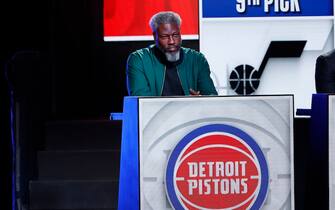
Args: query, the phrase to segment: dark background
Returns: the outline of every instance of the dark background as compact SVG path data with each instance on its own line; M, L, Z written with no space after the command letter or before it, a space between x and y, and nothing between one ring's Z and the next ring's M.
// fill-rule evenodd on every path
M22 169L26 177L19 179L24 187L27 180L36 178L35 159L34 151L43 149L44 139L44 122L56 120L108 119L110 112L122 112L123 97L127 95L125 77L125 67L128 54L135 50L150 45L152 41L114 42L103 42L103 0L39 0L31 1L5 0L1 5L2 26L0 43L0 97L0 164L1 168L0 179L0 209L11 209L11 186L12 182L11 175L12 169L11 122L15 122L20 133L20 146L26 150L22 155L25 162ZM309 121L295 119L295 138L296 186L296 209L308 209L305 193L310 189L306 187L306 160L308 147L306 143L308 136ZM15 117L17 121L11 121L10 113L10 90L13 90L13 98L16 105ZM199 44L197 40L191 41L184 41L182 45L199 50ZM309 200L319 204L314 195ZM23 201L27 200L26 195L19 195ZM5 78L8 74L9 81Z
M5 196L1 197L0 209L11 209L11 174L12 168L11 123L16 122L10 120L11 96L9 91L13 90L13 102L17 105L14 117L19 115L21 137L24 141L20 143L22 147L28 148L27 160L25 165L29 178L36 176L34 168L34 157L31 153L43 147L43 126L46 121L55 120L94 119L108 119L110 112L122 112L123 97L127 95L125 77L125 67L128 54L135 50L150 45L152 41L114 42L103 42L103 0L41 0L30 1L8 0L1 3L1 11L3 23L1 32L2 36L0 48L0 59L1 121L2 128L0 132L0 161L1 167L0 194ZM183 45L191 48L198 49L198 41L184 41Z

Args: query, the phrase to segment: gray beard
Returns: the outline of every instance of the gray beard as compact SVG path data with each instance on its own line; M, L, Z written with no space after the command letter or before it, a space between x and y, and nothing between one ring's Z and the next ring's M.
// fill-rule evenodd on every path
M170 62L175 62L179 60L180 56L180 50L176 51L178 52L166 52L164 53L166 57L166 59Z

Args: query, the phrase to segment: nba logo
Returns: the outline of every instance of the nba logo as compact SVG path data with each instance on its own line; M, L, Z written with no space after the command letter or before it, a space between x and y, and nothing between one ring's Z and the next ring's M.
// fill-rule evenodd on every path
M165 177L167 195L171 205L175 209L260 209L265 201L269 185L269 175L268 166L264 155L259 146L253 138L242 130L232 126L221 124L214 124L201 127L194 130L181 139L172 151L168 160Z

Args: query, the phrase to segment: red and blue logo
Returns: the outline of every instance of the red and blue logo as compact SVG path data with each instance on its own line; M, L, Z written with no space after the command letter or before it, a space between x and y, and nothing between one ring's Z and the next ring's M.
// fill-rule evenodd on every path
M165 180L166 182L166 189L169 200L175 210L189 209L260 209L265 201L269 184L269 175L267 163L264 155L261 149L254 139L246 133L238 128L222 124L214 124L201 127L194 130L185 136L176 146L171 153L168 161Z

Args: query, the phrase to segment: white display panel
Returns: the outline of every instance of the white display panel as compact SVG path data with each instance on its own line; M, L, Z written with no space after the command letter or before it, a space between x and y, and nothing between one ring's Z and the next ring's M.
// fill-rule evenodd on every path
M166 195L165 186L165 174L167 162L169 155L180 139L190 132L202 126L214 124L224 124L238 128L250 135L258 144L265 156L269 170L269 187L266 198L262 209L270 210L279 209L294 209L293 138L293 96L255 96L251 97L200 97L178 98L139 98L139 129L140 187L140 201L141 209L172 209Z
M314 77L316 60L318 56L329 51L334 48L334 18L330 7L331 12L326 13L318 7L315 7L314 2L304 0L287 2L298 2L300 5L300 13L269 13L259 10L251 14L253 8L262 8L264 1L236 1L236 5L240 2L259 2L259 5L249 5L244 13L237 13L233 7L225 10L228 14L222 14L223 17L211 17L207 14L210 9L214 10L213 16L220 14L217 8L203 8L203 3L212 4L210 0L200 0L200 50L207 58L211 67L212 75L216 87L220 95L233 95L237 94L231 87L229 83L229 77L234 68L240 65L249 65L258 70L270 44L273 41L297 41L302 40L307 41L302 53L300 57L274 58L270 58L267 63L260 79L259 87L252 94L260 95L269 94L294 94L295 98L295 108L310 108L311 95L316 92L315 87L315 81ZM314 7L314 12L310 13L304 14L306 10ZM332 5L332 0L321 1L320 4L325 2ZM233 1L221 1L225 4L231 5ZM202 13L206 10L206 14Z

